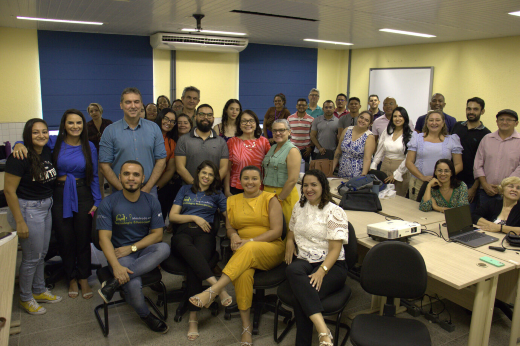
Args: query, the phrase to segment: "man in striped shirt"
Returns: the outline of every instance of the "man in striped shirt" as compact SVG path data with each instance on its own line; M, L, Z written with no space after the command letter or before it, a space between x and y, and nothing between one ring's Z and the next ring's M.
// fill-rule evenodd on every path
M288 117L287 119L289 123L291 131L291 142L300 150L302 157L305 161L305 162L309 162L310 155L312 151L310 135L311 127L314 118L306 113L307 107L307 102L305 98L300 98L297 102L297 112Z

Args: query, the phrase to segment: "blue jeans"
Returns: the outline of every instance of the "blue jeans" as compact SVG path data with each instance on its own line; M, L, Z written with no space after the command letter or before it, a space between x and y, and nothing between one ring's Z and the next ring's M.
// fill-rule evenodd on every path
M479 189L478 193L479 195L479 205L482 205L491 200L502 200L502 196L498 194L494 195L495 196L490 196L486 193L484 189Z
M140 317L144 317L148 316L150 312L145 302L144 296L142 292L142 286L141 275L145 274L151 271L169 256L170 252L170 247L165 243L161 242L149 246L141 250L124 257L117 259L121 265L131 270L134 274L129 274L130 281L122 286L125 296L126 302L132 306ZM109 265L109 267L112 272L112 268Z
M21 301L28 301L33 299L33 292L36 296L46 291L44 276L44 259L47 253L51 234L52 222L51 208L53 203L52 198L48 198L41 200L26 200L18 198L21 213L29 231L29 237L25 239L20 239L22 250L22 259L19 272L20 295ZM7 215L8 224L16 231L16 222L9 208Z

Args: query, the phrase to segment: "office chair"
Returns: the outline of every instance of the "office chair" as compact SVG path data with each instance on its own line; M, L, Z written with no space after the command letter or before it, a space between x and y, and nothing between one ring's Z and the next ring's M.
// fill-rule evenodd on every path
M333 338L334 346L338 346L339 342L339 337L340 327L346 328L347 333L340 345L343 346L345 345L350 333L350 328L345 324L340 322L344 310L352 294L350 287L345 284L341 289L325 297L321 302L324 309L322 316L332 316L336 315L336 320L331 320L325 319L325 322L335 325L334 340ZM291 308L297 303L289 283L290 282L286 281L278 287L277 293L278 299L275 312L274 327L274 339L276 343L280 343L285 337L295 323L295 317L289 319L285 318L284 321L287 325L278 337L278 310L283 304ZM352 277L350 272L357 261L357 240L354 228L350 222L348 223L349 237L348 244L344 244L345 260L349 272L347 276Z
M375 295L387 297L382 316L371 314L356 315L351 325L351 342L353 346L426 346L431 345L430 335L426 326L419 321L413 319L397 318L394 298L409 299L414 299L422 296L425 292L427 284L427 273L424 260L418 250L403 242L386 241L378 244L369 251L364 260L361 272L361 285L366 292Z

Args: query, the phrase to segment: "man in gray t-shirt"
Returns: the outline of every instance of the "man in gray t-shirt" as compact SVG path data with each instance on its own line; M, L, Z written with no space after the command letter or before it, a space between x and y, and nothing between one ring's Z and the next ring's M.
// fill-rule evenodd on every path
M324 114L315 119L312 124L310 136L315 148L313 159L320 158L326 158L333 159L337 144L337 136L339 119L334 116L334 102L330 100L324 101L323 108Z

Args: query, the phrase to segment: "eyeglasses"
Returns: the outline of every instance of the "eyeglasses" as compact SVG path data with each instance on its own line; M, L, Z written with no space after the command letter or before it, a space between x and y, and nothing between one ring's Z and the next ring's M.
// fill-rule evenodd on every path
M276 129L278 130L273 129L272 132L274 134L282 134L286 132L288 130L286 129Z
M436 170L437 175L438 174L443 174L441 173L447 174L451 173L451 170L447 169L445 170L440 169Z
M498 117L497 122L503 122L510 123L518 121L516 119L508 118L499 118Z
M309 94L309 97L319 97L319 95L317 94Z
M200 112L196 114L198 115L198 116L202 118L213 118L214 114L213 116L213 113L204 113Z
M183 108L183 107L182 103L181 105L174 105L173 108L175 110L179 110Z
M240 124L241 123L243 125L251 124L255 124L257 122L253 119L248 119L250 120L241 120Z
M163 122L168 122L174 125L176 124L176 121L168 118L169 117L164 117L163 120Z

